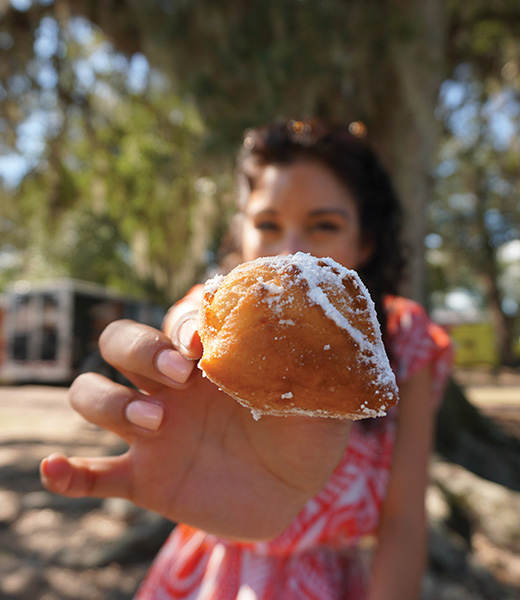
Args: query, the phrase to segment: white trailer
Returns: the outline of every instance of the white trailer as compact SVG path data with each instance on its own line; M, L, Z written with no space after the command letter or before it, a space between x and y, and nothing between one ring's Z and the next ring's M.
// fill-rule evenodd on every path
M148 302L123 296L97 284L69 279L63 279L32 284L19 282L6 292L3 299L3 316L1 320L2 330L0 336L1 344L0 381L10 383L70 383L78 374L88 371L97 371L114 378L116 371L103 361L98 349L98 338L105 327L113 321L124 317L159 328L164 315L164 309Z

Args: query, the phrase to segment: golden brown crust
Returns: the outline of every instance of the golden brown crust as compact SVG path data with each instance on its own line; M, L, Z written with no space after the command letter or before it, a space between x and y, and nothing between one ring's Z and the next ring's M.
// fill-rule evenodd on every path
M252 410L255 417L264 414L287 415L302 414L357 419L381 415L397 401L397 388L384 351L372 301L356 273L346 269L330 259L317 259L301 252L293 256L264 258L238 266L227 277L211 280L205 286L200 315L199 332L205 351L199 365L209 379L234 398Z

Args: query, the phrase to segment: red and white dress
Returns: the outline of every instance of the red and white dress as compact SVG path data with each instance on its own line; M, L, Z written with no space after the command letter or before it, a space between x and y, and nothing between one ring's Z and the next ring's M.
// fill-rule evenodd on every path
M308 502L290 526L278 537L267 542L243 543L225 540L184 525L178 525L157 556L134 600L364 600L367 589L367 566L359 549L363 539L376 533L388 482L396 429L396 410L392 409L386 417L372 420L368 425L361 422L354 422L346 453L324 489ZM434 403L440 401L451 363L450 340L443 330L431 322L420 305L400 297L388 297L385 304L388 316L388 339L392 364L398 383L404 381L424 366L432 364L434 376Z

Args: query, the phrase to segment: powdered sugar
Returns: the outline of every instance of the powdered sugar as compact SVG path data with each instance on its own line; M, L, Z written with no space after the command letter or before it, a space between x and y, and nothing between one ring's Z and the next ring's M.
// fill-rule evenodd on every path
M296 266L295 280L301 279L307 284L308 292L308 298L310 302L319 306L327 317L333 321L338 327L346 331L358 345L360 350L360 359L366 361L367 365L373 364L378 367L376 370L378 383L395 382L395 376L391 369L383 344L374 304L367 289L355 271L347 268L330 258L317 258L307 253L298 252L293 255L285 256L265 257L257 260L261 263L268 264L278 270L282 270L290 265ZM367 310L370 311L376 340L372 341L350 322L346 316L339 311L329 299L321 285L326 284L332 287L342 288L344 279L349 279L353 282L359 293L365 298ZM270 291L266 301L272 306L281 296L278 292L279 286L272 284L263 283Z
M212 277L205 282L204 291L210 294L214 294L217 291L225 277L225 276L221 274L217 274Z

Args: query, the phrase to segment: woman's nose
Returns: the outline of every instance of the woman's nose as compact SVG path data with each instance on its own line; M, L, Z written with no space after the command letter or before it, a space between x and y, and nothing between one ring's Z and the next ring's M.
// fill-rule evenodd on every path
M283 243L282 250L279 254L286 255L293 254L299 251L304 252L308 252L307 245L305 242L305 237L301 233L296 231L288 232L287 233L284 238Z

